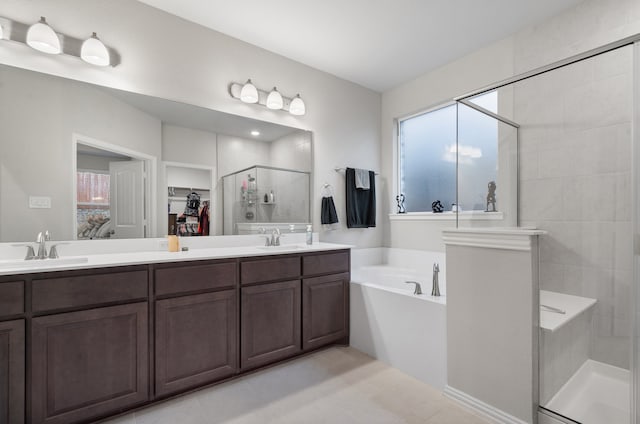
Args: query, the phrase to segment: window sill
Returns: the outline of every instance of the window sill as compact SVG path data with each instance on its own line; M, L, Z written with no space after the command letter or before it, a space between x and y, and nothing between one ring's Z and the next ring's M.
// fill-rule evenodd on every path
M428 212L414 212L402 214L389 214L390 221L456 221L456 212L447 212L438 213ZM466 211L464 211L459 214L458 219L462 221L472 221L476 220L480 221L495 220L501 220L505 218L503 212Z

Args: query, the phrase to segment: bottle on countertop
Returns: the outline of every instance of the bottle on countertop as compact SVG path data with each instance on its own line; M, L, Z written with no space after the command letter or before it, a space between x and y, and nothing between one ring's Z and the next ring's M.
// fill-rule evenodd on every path
M168 235L168 251L171 252L177 252L180 250L179 245L179 239L177 235L176 236L175 228L173 225L171 228L171 234Z
M307 225L306 230L306 243L307 245L311 245L313 242L313 238L312 225Z
M274 194L272 189L269 194L269 202L274 203L275 199Z
M264 203L268 203L269 201L269 197L267 193L265 193L264 196Z

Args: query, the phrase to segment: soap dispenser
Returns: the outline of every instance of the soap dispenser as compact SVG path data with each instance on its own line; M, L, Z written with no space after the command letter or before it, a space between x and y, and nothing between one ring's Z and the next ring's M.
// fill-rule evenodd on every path
M307 225L306 230L306 243L307 245L311 245L313 242L313 238L312 225Z

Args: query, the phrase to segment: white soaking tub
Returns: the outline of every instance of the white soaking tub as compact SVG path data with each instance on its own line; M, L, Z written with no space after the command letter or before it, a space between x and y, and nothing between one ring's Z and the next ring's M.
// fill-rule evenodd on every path
M378 248L352 250L352 272L350 290L351 301L350 310L351 319L350 342L352 346L441 390L446 386L446 289L444 253L398 249ZM434 262L438 262L440 269L439 277L440 297L431 296L432 286L432 271ZM416 281L421 284L423 295L414 295L414 285L405 281Z

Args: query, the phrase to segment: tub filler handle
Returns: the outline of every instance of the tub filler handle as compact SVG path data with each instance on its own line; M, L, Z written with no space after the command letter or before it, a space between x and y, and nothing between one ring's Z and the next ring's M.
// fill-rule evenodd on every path
M420 283L419 283L415 281L407 281L404 283L409 284L415 284L415 288L414 293L415 295L419 295L422 294L421 286Z

